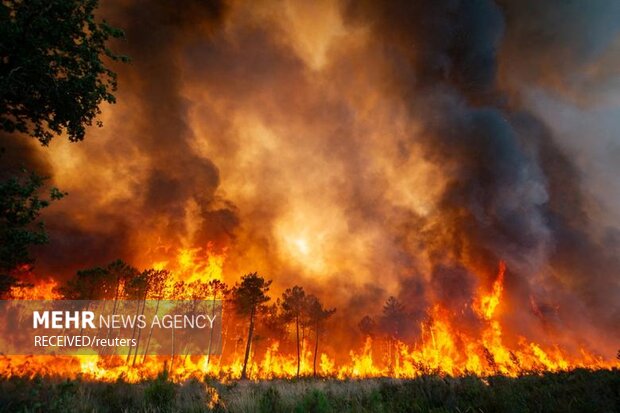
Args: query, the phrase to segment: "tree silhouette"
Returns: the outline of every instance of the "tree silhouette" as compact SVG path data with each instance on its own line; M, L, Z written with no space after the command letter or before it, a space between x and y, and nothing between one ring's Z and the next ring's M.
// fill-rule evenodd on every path
M108 265L105 269L107 273L108 281L113 286L114 296L114 302L111 316L114 318L118 307L118 301L122 298L126 286L129 280L139 275L138 270L119 259ZM107 338L109 338L112 332L112 328L109 328L107 332Z
M383 307L383 310L381 318L381 324L382 328L386 334L394 338L401 338L407 320L407 314L403 305L394 297L390 295Z
M115 103L116 74L105 65L104 59L127 61L125 57L112 53L107 45L110 39L121 37L123 33L105 22L96 20L93 15L98 6L98 0L38 0L20 1L11 0L0 3L0 79L0 129L10 133L15 131L33 136L46 146L54 135L65 134L72 141L83 140L86 129L100 113L101 102Z
M19 284L14 272L20 266L32 264L34 261L29 252L29 247L33 245L39 245L47 243L48 239L43 223L38 220L41 210L49 206L51 201L61 199L65 194L55 188L51 189L49 200L40 198L39 194L45 179L35 174L24 171L21 175L12 176L5 180L0 182L0 297L7 293L13 286Z
M58 288L57 292L62 295L65 299L72 300L101 300L110 298L110 292L113 288L109 281L109 274L106 269L99 267L76 271L76 275L70 279L63 285Z
M368 337L374 338L377 328L375 320L371 316L367 315L362 318L358 324L358 327L362 334Z
M268 333L269 337L273 340L280 342L286 339L287 333L287 322L283 314L281 299L279 297L276 301L268 305L265 305L263 311L262 310L263 315L261 323L264 328Z
M185 303L180 303L176 302L177 301L185 300L191 298L187 288L188 285L189 284L182 280L174 283L172 287L171 299L175 301L175 311L179 309L179 306L183 307ZM170 329L171 333L171 358L169 368L169 373L172 373L174 365L175 359L175 347L176 333L174 323Z
M80 310L90 310L92 300L103 300L109 297L110 292L112 288L109 281L109 274L106 269L98 267L82 270L77 271L76 275L70 279L63 285L57 288L55 291L68 300L74 300L82 303L76 303ZM83 328L80 328L80 335L83 335ZM83 307L84 303L82 302L86 300L86 308Z
M154 312L157 316L159 309L160 303L164 296L166 283L171 273L167 270L146 270L150 272L149 279L149 287L147 295L156 300L156 306ZM149 332L143 355L142 362L144 362L148 353L153 330L152 324L149 329ZM134 357L133 364L136 362L136 357Z
M319 342L319 337L322 330L323 323L336 312L336 308L329 309L325 309L317 297L313 295L309 295L306 299L306 309L310 326L315 330L315 344L313 362L313 376L316 377L316 366Z
M211 316L214 317L215 307L215 303L218 299L223 301L230 292L228 286L223 282L214 278L213 280L209 281L207 286L208 288L208 294L211 298ZM207 369L210 362L212 348L213 334L213 328L210 329L209 338L208 351L206 363Z
M211 317L215 316L216 301L225 299L229 292L228 286L223 282L217 279L213 279L208 282L204 282L199 280L189 284L189 289L191 292L191 298L194 302L193 309L192 311L197 310L200 304L198 301L209 299L211 304L209 309ZM209 366L213 340L213 327L209 331L209 338L207 354L206 366Z
M381 317L381 328L387 337L388 343L390 366L390 370L393 366L394 345L398 339L402 338L408 319L408 315L403 305L394 297L390 295L383 307L383 311Z
M282 298L283 319L288 322L294 321L296 332L297 366L297 378L300 374L300 327L301 319L307 312L306 294L302 287L299 286L295 286L284 291Z
M86 130L101 112L99 106L104 102L114 103L117 84L115 73L107 67L104 60L128 61L126 57L112 53L108 47L109 40L123 36L121 31L94 17L98 4L98 0L37 0L21 1L10 0L0 2L0 117L0 133L24 133L37 139L46 146L54 135L66 134L70 141L83 140ZM0 185L0 296L18 282L14 275L16 268L33 263L27 247L47 243L47 237L42 223L37 221L41 210L49 204L48 200L39 199L38 194L45 178L30 171L25 177L18 174L3 176ZM60 199L64 194L52 187L50 200ZM1 172L6 172L0 163Z
M267 295L272 280L267 280L255 273L245 274L241 279L241 282L236 283L232 291L233 301L238 314L244 316L249 317L249 327L243 365L241 379L247 379L247 366L254 329L256 315L261 306L270 299Z
M131 279L127 280L126 285L126 297L127 299L136 301L136 318L144 312L144 306L149 287L149 276L152 274L148 271L143 271L142 273L134 275ZM130 346L126 359L127 363L131 358L133 350L134 353L134 360L137 355L138 349L138 345L137 343L134 350ZM136 338L136 334L139 334L137 339L139 342L139 336L142 329L139 329L135 323L132 329L132 335L131 339L132 341Z

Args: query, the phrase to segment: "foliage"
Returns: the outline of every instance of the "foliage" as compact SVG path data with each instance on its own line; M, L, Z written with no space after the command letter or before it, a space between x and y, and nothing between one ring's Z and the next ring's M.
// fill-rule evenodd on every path
M94 17L99 0L8 0L0 2L0 132L19 132L35 137L46 146L54 135L65 133L72 142L82 140L87 126L91 125L100 112L99 105L103 102L113 103L115 99L113 93L117 88L116 74L105 65L103 59L126 61L125 57L112 53L107 45L108 41L122 36L121 31ZM37 222L41 210L49 205L49 200L40 199L38 195L45 179L31 172L20 176L10 176L0 181L0 296L18 282L11 272L21 265L33 263L27 247L46 243L48 238L41 222ZM64 194L52 187L50 200L60 199Z
M218 300L223 299L230 293L228 286L223 282L217 279L213 279L208 282L207 287L208 295L214 300Z
M281 305L283 310L283 316L286 321L298 321L307 311L306 295L303 287L295 286L285 290L282 297L282 301Z
M297 405L295 409L295 413L302 413L306 412L313 413L325 413L332 412L332 409L326 396L323 392L317 389L313 389L305 395L302 399Z
M236 311L241 315L249 316L255 313L259 307L270 299L267 294L271 284L271 280L267 280L255 273L251 273L243 276L240 283L235 284L232 291L233 302L234 302Z
M376 323L372 317L368 315L366 315L359 321L358 326L359 330L361 331L363 335L373 337L376 333L377 327Z
M403 305L394 297L390 296L384 305L381 320L381 325L386 334L387 335L392 338L402 338L402 334L405 330L407 325L410 321L407 313Z
M65 194L54 188L50 189L49 199L41 199L39 193L44 184L45 179L35 174L23 171L22 175L10 177L4 181L0 181L0 295L6 292L16 281L11 272L20 266L30 264L34 261L29 252L29 246L45 244L48 240L43 223L38 220L42 209L48 207L53 200L61 199Z
M58 293L62 295L65 299L74 300L94 300L107 298L109 291L113 289L109 282L109 274L104 268L98 267L77 271L76 276L68 280L66 284L58 288Z
M247 376L247 366L253 337L255 318L257 312L263 304L271 299L267 294L271 284L271 280L267 280L255 273L251 273L243 276L240 283L236 283L232 291L233 300L237 313L244 316L249 316L249 326L241 378L246 380Z
M99 105L103 102L114 103L117 84L116 74L104 64L104 59L127 61L125 57L114 54L108 47L109 40L124 35L121 31L95 18L94 14L98 6L98 0L7 0L0 3L0 91L0 130L25 133L38 139L42 144L47 145L54 135L66 134L71 141L81 141L84 137L86 127L91 125L100 111Z
M324 321L331 317L336 311L336 308L329 309L325 309L322 304L317 297L313 295L309 295L306 300L307 314L308 320L308 324L313 328L320 331L321 325Z
M283 402L280 394L277 388L269 386L266 391L262 392L258 401L258 411L261 413L275 413L284 412L283 406Z
M169 380L166 368L158 376L156 379L148 384L144 392L146 404L154 408L157 408L161 411L171 411L174 405L176 390L174 383Z
M119 259L110 263L104 267L96 267L77 271L76 275L59 288L58 291L64 298L75 300L98 300L111 299L123 297L136 300L138 296L142 297L150 277L154 277L159 276L160 272L153 270L146 270L141 273L136 269Z

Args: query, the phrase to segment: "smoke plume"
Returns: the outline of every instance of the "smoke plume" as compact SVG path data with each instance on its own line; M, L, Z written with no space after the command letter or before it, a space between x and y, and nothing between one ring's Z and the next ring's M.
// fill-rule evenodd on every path
M178 247L226 252L225 275L231 281L252 270L275 280L274 292L298 283L340 309L333 320L342 330L342 345L357 339L356 322L365 314L379 311L385 298L393 294L408 306L412 336L432 304L441 303L460 317L467 328L477 329L470 303L477 290L487 291L495 281L500 261L506 262L506 322L523 337L545 337L576 349L583 344L609 353L617 343L620 307L618 203L620 191L615 180L620 151L611 131L617 123L611 89L617 91L620 12L615 1L595 1L579 8L575 2L498 0L255 2L193 1L178 5L171 2L121 1L106 5L103 14L126 31L126 40L115 46L133 62L119 68L118 105L104 109L104 128L92 130L83 143L73 145L56 138L48 150L29 150L47 162L55 184L71 195L51 208L47 217L52 244L39 252L39 270L62 278L76 269L121 256L141 267L172 257Z

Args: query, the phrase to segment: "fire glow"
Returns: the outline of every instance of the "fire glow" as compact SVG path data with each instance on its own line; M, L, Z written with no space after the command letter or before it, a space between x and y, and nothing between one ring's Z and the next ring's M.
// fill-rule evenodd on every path
M50 248L39 247L35 270L18 276L34 286L13 288L13 299L64 299L59 289L80 270L101 266L119 257L139 268L170 272L158 294L150 291L145 299L224 299L222 354L155 356L0 356L0 375L54 375L112 381L122 378L135 382L167 369L176 381L207 375L228 381L241 377L249 321L235 313L229 299L201 290L201 284L217 279L231 287L245 274L256 272L273 282L268 305L275 305L285 289L299 284L336 312L316 334L313 326L302 326L297 350L295 325L278 322L268 306L258 317L247 370L250 379L290 378L300 374L342 378L392 377L409 378L426 374L506 376L579 368L602 369L616 368L620 294L617 231L587 194L604 185L585 186L577 165L543 116L527 105L530 89L563 87L558 74L536 64L554 54L520 35L495 2L463 2L464 12L454 10L453 2L418 2L401 10L396 2L286 1L282 7L266 2L214 2L217 7L112 2L104 12L127 33L126 51L133 63L119 68L118 105L102 109L105 128L93 130L85 141L75 145L56 139L46 149L30 148L32 159L44 159L54 184L71 195L51 207L44 218L50 234ZM588 66L591 73L606 72L594 61ZM523 43L531 46L531 55L521 56Z
M509 346L504 339L505 334L498 312L503 309L502 295L506 266L500 261L498 272L490 290L481 292L472 301L471 305L482 326L477 336L460 329L455 315L439 304L432 306L420 326L421 334L417 340L409 342L378 337L362 337L359 347L347 350L322 352L318 355L320 375L325 377L350 378L386 377L411 378L430 373L458 376L472 374L483 376L499 374L510 376L534 372L570 370L578 367L593 368L611 368L618 365L583 348L572 354L556 345L544 345L516 336L515 345ZM5 376L18 375L34 376L38 374L68 377L80 376L92 379L113 381L121 377L132 382L156 376L164 367L170 369L171 377L179 381L192 377L200 378L207 375L224 380L239 378L243 361L242 346L238 345L235 331L240 321L233 314L224 313L224 350L222 355L184 356L146 356L138 364L129 363L121 356L0 356L0 368ZM292 378L296 375L296 359L289 336L295 332L290 331L286 344L267 337L267 342L253 345L248 377L255 379ZM55 282L39 284L33 288L16 288L13 294L21 299L34 299L59 298L58 295L46 295L57 288ZM305 336L301 345L301 375L312 375L313 352L311 339ZM221 275L222 258L207 261L215 268L201 268L200 272ZM183 297L192 297L191 284L186 289L175 293ZM183 258L178 265L198 268L197 264ZM187 268L181 268L181 273L187 274Z

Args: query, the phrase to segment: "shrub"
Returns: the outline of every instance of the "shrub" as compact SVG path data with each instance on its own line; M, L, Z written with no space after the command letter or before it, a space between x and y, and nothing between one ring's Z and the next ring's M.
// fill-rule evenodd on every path
M266 391L262 393L259 399L259 404L258 409L260 413L278 413L284 411L280 394L276 388L272 386L269 386Z
M314 389L306 394L301 401L295 408L295 413L328 413L333 411L325 394L321 390Z
M176 391L175 384L169 380L167 372L164 370L156 379L148 384L144 393L146 403L151 407L155 408L158 411L162 411L164 412L171 411L174 406Z

